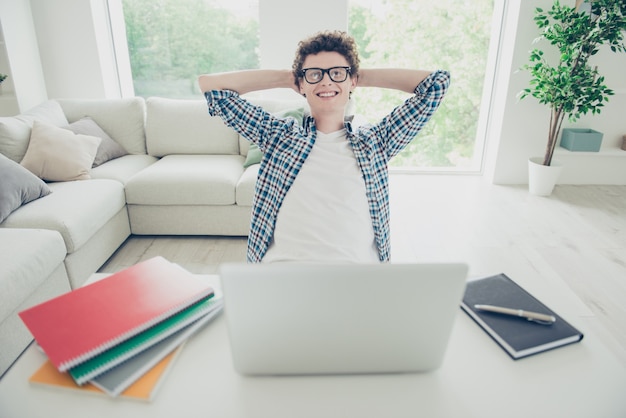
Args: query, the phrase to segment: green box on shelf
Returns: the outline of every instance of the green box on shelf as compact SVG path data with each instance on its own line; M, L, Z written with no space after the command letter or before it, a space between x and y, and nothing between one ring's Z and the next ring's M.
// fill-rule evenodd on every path
M598 152L600 149L603 136L603 133L590 129L563 128L560 146L571 151L588 152Z

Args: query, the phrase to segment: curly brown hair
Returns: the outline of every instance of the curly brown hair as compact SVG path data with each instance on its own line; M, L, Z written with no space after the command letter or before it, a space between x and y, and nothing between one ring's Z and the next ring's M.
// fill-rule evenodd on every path
M299 42L292 68L296 86L298 86L302 79L302 70L305 59L310 55L314 55L323 52L337 52L346 58L351 69L350 73L352 77L358 76L360 61L355 40L345 32L337 30L333 31L328 30L319 32Z

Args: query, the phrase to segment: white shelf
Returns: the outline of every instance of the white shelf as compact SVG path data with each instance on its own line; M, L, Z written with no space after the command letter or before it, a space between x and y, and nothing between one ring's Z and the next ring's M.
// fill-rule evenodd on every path
M626 158L626 151L622 150L618 148L613 148L601 149L597 152L585 152L571 151L567 149L558 146L555 150L555 155L558 155L560 157L576 157L580 156L591 157L622 157Z

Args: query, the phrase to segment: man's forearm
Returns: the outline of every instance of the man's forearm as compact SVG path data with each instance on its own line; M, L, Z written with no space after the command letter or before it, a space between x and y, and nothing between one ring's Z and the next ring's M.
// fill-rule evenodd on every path
M197 81L202 92L213 90L230 90L235 91L240 94L244 94L249 92L275 88L295 88L293 76L291 70L245 70L239 71L200 75Z
M381 69L362 69L359 73L359 77L357 87L373 87L393 89L403 91L409 93L413 93L416 87L427 77L431 74L431 71L420 70L383 68Z

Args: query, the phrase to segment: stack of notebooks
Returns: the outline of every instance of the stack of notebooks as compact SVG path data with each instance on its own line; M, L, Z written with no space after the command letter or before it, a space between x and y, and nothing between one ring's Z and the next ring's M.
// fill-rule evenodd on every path
M19 313L22 320L31 332L39 346L48 357L48 361L32 376L31 381L69 387L73 385L95 388L115 397L136 386L148 386L150 393L185 341L222 310L223 301L208 284L179 266L157 256L128 268L101 280L42 303Z

